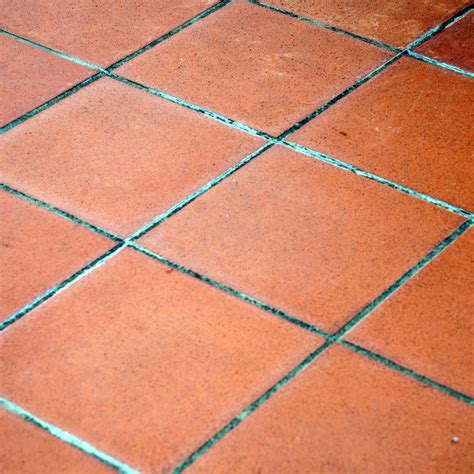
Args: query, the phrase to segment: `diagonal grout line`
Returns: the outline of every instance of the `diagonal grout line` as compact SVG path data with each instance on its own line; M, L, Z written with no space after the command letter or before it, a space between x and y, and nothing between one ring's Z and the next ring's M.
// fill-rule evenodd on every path
M265 8L271 11L285 15L298 20L303 21L316 26L363 42L389 51L397 53L401 52L401 49L392 46L376 40L362 36L328 24L314 19L309 18L287 10L256 0L247 0L253 4Z
M431 387L455 398L474 406L474 399L465 394L446 386L413 371L380 355L348 341L342 340L337 342L343 346L376 362L386 366L412 378Z
M119 472L126 474L138 474L138 472L120 461L102 452L90 444L63 430L37 417L19 406L4 398L0 398L0 407L19 418L44 431L90 456L109 467Z
M282 141L278 144L320 161L376 182L403 193L409 195L453 213L472 220L474 216L471 212L432 197L428 195L391 181L387 179L363 170L347 163L331 157L330 156L307 148L290 141Z
M99 73L85 80L65 91L52 99L33 109L25 114L13 120L0 128L0 135L6 132L36 115L52 106L90 84L94 82L104 76L100 73Z
M326 340L324 344L306 358L255 401L191 454L174 470L172 474L178 474L182 472L208 451L212 447L256 410L274 394L286 385L311 363L330 348L334 344L339 343L357 352L362 352L366 355L370 354L371 359L407 375L436 389L443 387L442 391L447 394L455 396L457 399L471 403L471 399L456 391L443 386L421 375L415 373L389 360L365 350L356 351L356 348L349 344L343 343L341 338L366 317L379 305L430 262L469 228L473 222L466 221L418 263L407 272L384 292L346 324L342 329Z
M120 243L91 262L59 284L48 290L32 302L28 304L5 320L0 325L0 332L4 331L11 325L20 319L31 311L57 294L63 291L76 282L100 266L106 261L122 250L127 245L124 243Z
M461 75L474 80L474 73L465 70L456 66L436 60L422 54L417 53L412 51L408 51L408 56L423 62Z
M60 209L45 202L30 196L7 185L0 182L0 189L19 198L36 205L53 213L71 222L117 242L122 242L123 239L118 236L107 231L95 225L89 223L71 214Z

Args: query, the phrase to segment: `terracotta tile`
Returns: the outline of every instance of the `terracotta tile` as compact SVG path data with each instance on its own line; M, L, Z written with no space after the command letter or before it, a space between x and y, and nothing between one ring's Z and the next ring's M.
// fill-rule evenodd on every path
M322 342L320 338L194 279L170 269L149 258L130 250L124 250L54 299L50 300L32 313L27 321L22 319L5 334L1 350L2 370L3 391L8 399L65 430L91 443L97 448L144 472L164 472L187 456L215 432L295 366Z
M326 102L389 58L388 53L373 46L355 41L337 34L273 12L243 1L236 1L185 31L145 53L119 69L119 73L140 82L167 92L273 134L279 134Z
M187 472L219 473L356 472L428 472L432 473L471 472L474 467L472 459L474 419L472 409L466 404L338 346L331 349L273 397L199 459ZM455 436L459 439L458 444L451 441Z
M329 331L335 331L389 286L460 224L459 217L381 185L280 147L270 150L144 236L140 241L143 245L170 259Z
M0 86L0 126L3 126L22 115L39 106L92 75L94 71L22 43L16 40L0 35L0 68L2 79Z
M474 73L474 14L470 14L462 19L458 22L430 40L415 51L444 62L463 68Z
M0 190L0 266L2 270L0 274L0 322L32 301L50 288L56 285L105 252L114 245L112 241L85 229L49 212Z
M84 60L103 66L107 66L135 51L188 20L218 2L211 0L175 0L171 2L164 0L137 0L125 2L99 2L92 0L83 0L79 2L68 0L15 0L2 2L2 28Z
M360 325L351 332L348 339L387 357L415 371L467 394L474 395L474 350L473 343L474 329L472 318L474 311L474 231L472 230L462 236L427 267L383 304Z
M155 96L119 83L111 79L102 79L71 96L6 134L0 159L0 168L7 183L111 231L126 235L136 230L257 149L264 141L250 136Z
M383 0L375 2L368 0L360 0L356 2L349 0L309 0L305 1L293 0L266 0L264 2L343 29L367 37L390 44L397 47L404 47L428 30L453 16L456 11L469 4L469 0L443 0L414 2L410 0Z
M474 130L473 109L467 106L474 95L474 82L457 74L411 59L402 59L373 80L352 93L305 126L289 139L426 194L471 211L474 211L474 168L471 164Z
M68 473L72 474L81 473L105 473L113 471L99 462L34 426L1 409L0 412L0 434L2 441L0 445L0 471L6 474L44 473Z

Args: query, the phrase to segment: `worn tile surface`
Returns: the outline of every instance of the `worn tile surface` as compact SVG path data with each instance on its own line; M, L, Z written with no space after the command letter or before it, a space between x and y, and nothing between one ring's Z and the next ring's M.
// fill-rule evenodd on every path
M170 2L166 0L146 0L123 2L99 2L92 0L82 0L78 2L70 0L1 0L2 17L0 26L6 30L60 51L101 66L107 66L144 46L218 2L211 0L174 0Z
M23 200L0 189L0 268L0 286L1 290L0 305L0 322L4 320L40 296L47 290L55 286L114 246L111 241Z
M474 466L470 452L473 448L472 429L474 414L468 407L414 381L341 348L331 350L295 381L283 389L257 412L253 414L196 463L189 471L207 473L294 472L469 472ZM459 438L459 443L453 443L451 438Z
M350 334L349 339L358 344L371 349L418 372L422 372L435 380L474 396L474 291L474 231L472 230L462 236L441 255L395 295L382 305L360 326Z
M142 238L143 245L170 259L329 331L335 331L384 290L460 224L460 218L399 193L283 148L273 148Z
M450 27L421 46L416 51L432 58L464 69L474 73L474 14L471 13Z
M345 30L401 48L406 46L426 31L452 16L457 10L469 5L469 0L424 0L420 1L402 0L383 0L375 2L368 0L357 1L345 0L266 0L265 3L314 19Z
M253 0L95 1L0 0L0 470L1 474L106 472L180 474L184 472L227 473L472 473L474 436L473 300L474 216L472 14L467 0L321 1L268 0L268 5Z
M353 41L342 36L272 12L244 1L239 0L180 34L137 58L119 69L119 73L139 82L154 87L248 124L258 129L277 135L313 111L389 58L389 54L370 45Z
M0 81L0 128L39 106L92 75L94 71L55 56L5 36L0 35L0 73L2 77Z
M474 82L470 79L412 59L402 59L382 73L377 79L364 85L291 136L290 140L329 155L400 184L470 211L474 211L474 169L472 165L474 144L474 109L469 105L474 94Z

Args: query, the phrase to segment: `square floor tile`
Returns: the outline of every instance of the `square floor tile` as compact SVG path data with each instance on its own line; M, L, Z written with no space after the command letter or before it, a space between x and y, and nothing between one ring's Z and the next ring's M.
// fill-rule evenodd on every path
M0 472L7 474L44 473L88 473L92 474L99 473L112 473L112 470L93 458L88 456L29 423L0 408L0 437L2 441L0 445Z
M390 57L387 52L372 46L270 11L247 2L237 0L185 31L138 57L118 70L120 74L144 84L157 88L270 133L277 135L325 103Z
M402 59L374 79L340 101L289 138L291 140L433 197L474 212L474 169L472 165L474 138L474 116L472 107L468 106L474 95L474 81L456 74L412 59Z
M216 431L262 394L322 343L321 339L308 332L190 277L177 272L132 250L124 250L64 292L35 310L28 319L19 320L4 336L1 350L3 391L6 397L41 418L91 443L98 449L144 472L167 472L195 450Z
M443 62L474 72L474 14L471 13L450 27L428 41L415 51Z
M58 284L109 249L115 244L111 241L32 204L11 195L0 189L0 322L38 297L48 289Z
M346 30L367 37L402 48L407 45L428 30L454 15L456 11L469 4L469 0L447 0L425 1L399 0L379 0L375 2L370 0L309 0L305 1L297 0L266 0L262 3L267 3Z
M0 35L0 73L2 77L0 84L0 128L20 116L41 105L95 73L91 70L5 36Z
M474 447L473 437L474 413L468 405L341 347L331 349L262 406L200 458L187 472L192 473L302 473L317 472L425 473L472 472L474 465L471 454ZM459 439L458 443L451 442L455 436Z
M136 230L235 164L263 144L263 140L252 137L194 112L106 77L83 89L6 134L3 140L3 152L0 158L1 175L8 184L110 231L126 235Z
M359 326L350 333L348 339L435 380L474 397L474 327L473 323L474 307L474 230L470 230L460 238L395 294L380 306Z
M11 0L1 2L2 10L1 27L9 31L89 62L105 67L135 51L188 20L218 2L211 0L142 0L107 2L88 0L75 1L71 0Z
M387 288L461 223L460 217L389 188L281 147L274 147L144 236L139 240L143 245L172 260L328 331L335 331Z

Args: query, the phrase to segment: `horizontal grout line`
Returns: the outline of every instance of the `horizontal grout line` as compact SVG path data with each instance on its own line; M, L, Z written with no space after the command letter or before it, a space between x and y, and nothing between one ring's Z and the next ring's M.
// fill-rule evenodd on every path
M66 289L74 283L85 276L96 268L102 265L107 260L115 255L125 247L125 243L122 243L115 246L88 264L59 284L48 290L32 302L28 304L2 322L0 324L0 332L4 331L11 325L23 317L37 307L48 300L55 295Z
M282 141L278 144L325 163L379 183L395 190L414 197L461 216L465 218L472 219L474 215L468 211L422 193L379 176L366 171L317 151L309 149L296 143L288 141Z
M398 53L402 51L398 48L394 47L379 41L356 34L314 19L309 18L287 10L256 0L248 0L250 3L287 16L309 23L313 25L357 40L389 51Z
M57 438L63 442L75 448L92 457L98 461L115 470L127 474L134 474L138 472L120 461L102 452L90 444L63 430L37 417L19 406L4 398L0 398L0 407L19 418Z
M387 367L412 378L419 382L420 382L455 398L463 402L473 405L474 403L474 399L469 396L415 372L410 369L392 361L380 355L348 341L342 340L337 342L347 348Z
M55 97L37 107L17 118L8 123L0 128L0 134L2 134L17 126L41 112L47 109L66 98L80 90L90 84L94 82L104 76L100 73L94 75L79 83Z
M122 238L86 221L58 208L38 199L28 195L5 184L0 183L0 189L23 200L36 205L75 224L79 225L98 234L117 242L123 242Z
M338 331L333 336L339 341L351 330L356 326L369 314L377 307L387 299L433 260L444 250L473 225L472 221L464 221L457 229L444 239L413 267L412 267L374 300L366 306Z
M474 73L472 73L456 66L436 60L430 57L412 51L408 51L408 56L423 62L437 67L443 69L459 74L470 79L474 79Z

